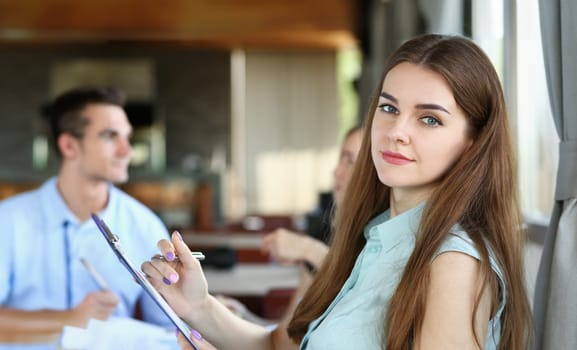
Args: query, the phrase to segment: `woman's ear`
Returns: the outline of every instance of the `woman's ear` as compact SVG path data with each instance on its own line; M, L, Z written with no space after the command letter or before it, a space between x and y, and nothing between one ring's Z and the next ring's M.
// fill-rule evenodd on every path
M69 134L63 133L58 138L57 144L61 154L62 154L63 159L74 159L78 153L79 145L78 139Z

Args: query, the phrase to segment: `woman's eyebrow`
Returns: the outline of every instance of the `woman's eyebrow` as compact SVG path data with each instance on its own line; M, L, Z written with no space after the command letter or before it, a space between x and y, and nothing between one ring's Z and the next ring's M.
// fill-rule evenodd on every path
M383 91L380 94L381 97L388 99L392 101L397 104L398 104L398 99L393 96Z
M442 106L437 104L433 104L429 103L431 104L419 104L415 106L416 108L421 109L428 109L439 110L451 115L451 113L446 109Z
M447 109L440 105L432 103L426 103L424 104L417 104L415 107L419 109L426 109L439 110L451 115L451 114ZM398 99L391 95L383 91L379 94L381 95L379 96L387 99L397 104L398 104Z

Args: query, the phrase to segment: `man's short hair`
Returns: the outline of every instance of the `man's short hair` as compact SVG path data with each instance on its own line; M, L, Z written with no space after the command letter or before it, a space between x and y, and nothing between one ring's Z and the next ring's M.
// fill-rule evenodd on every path
M118 89L110 87L81 87L67 91L56 97L53 101L43 108L43 113L49 122L51 136L53 145L60 156L60 151L57 144L59 136L66 133L78 138L82 138L85 128L89 121L80 113L87 105L94 104L103 104L124 107L126 99L125 94Z

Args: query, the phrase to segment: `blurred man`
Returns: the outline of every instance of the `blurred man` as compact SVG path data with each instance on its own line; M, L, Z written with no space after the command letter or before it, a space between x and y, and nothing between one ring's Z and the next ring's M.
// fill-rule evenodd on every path
M123 109L124 97L119 91L109 88L81 88L67 92L56 98L47 110L53 138L60 160L60 167L57 177L51 178L36 190L14 196L0 203L0 241L0 349L14 349L20 346L6 344L25 340L33 342L41 340L43 335L59 333L65 325L84 327L89 319L106 319L110 316L121 317L133 317L138 302L144 321L169 326L168 320L151 299L145 296L142 289L123 268L90 218L90 212L98 213L119 238L127 253L137 264L151 257L156 251L156 241L167 236L165 225L149 209L112 185L127 181L129 160L132 152L130 141L132 128ZM89 261L104 278L109 288L99 286L81 263L81 258ZM55 346L45 344L26 348L51 349Z

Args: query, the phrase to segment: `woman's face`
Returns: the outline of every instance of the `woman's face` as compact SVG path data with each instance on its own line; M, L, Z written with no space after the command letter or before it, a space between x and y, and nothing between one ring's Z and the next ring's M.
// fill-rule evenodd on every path
M333 172L335 183L333 192L335 201L337 206L341 204L344 197L344 194L348 185L352 171L353 166L359 153L362 141L362 130L356 130L348 135L342 144L338 163Z
M438 180L442 177L464 151L472 142L468 132L468 123L464 113L458 105L448 84L442 76L425 67L410 63L401 63L388 72L385 78L372 123L371 134L371 154L380 182L392 188L394 196L405 195L421 200L426 198Z

